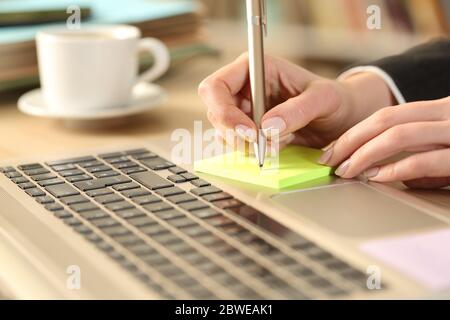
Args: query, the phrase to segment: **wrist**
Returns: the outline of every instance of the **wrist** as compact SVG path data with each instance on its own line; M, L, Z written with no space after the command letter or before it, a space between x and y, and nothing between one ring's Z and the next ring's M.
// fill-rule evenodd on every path
M377 111L385 107L397 104L396 100L391 90L386 82L381 77L374 73L368 72L361 72L337 81L342 84L346 91L349 111L349 116L355 124L370 116Z

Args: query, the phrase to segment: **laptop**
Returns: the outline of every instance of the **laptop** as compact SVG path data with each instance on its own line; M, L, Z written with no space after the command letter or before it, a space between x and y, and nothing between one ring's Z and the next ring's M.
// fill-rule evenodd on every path
M56 299L355 299L422 298L436 294L421 282L361 249L367 243L380 239L436 231L449 226L443 221L449 210L428 203L390 186L331 177L296 186L280 193L192 172L192 167L172 164L167 141L154 140L145 145L118 147L61 155L0 162L0 283L11 298Z

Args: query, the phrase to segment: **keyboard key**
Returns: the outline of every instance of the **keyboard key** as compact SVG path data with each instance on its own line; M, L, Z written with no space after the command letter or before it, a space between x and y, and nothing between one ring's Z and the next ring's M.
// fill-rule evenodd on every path
M115 212L115 214L116 214L121 217L121 218L128 219L141 216L145 216L146 214L142 211L138 209L134 208L135 209L128 209Z
M68 177L73 176L82 175L85 173L82 170L78 169L71 169L73 170L68 170L60 171L59 174L63 177Z
M117 202L106 204L105 207L112 211L118 211L135 208L131 203L124 201L119 201L121 202Z
M6 173L16 171L13 167L9 166L7 167L0 167L0 172L2 173Z
M134 189L141 187L136 183L134 182L129 182L131 183L120 184L113 186L113 190L114 188L116 191L120 191Z
M111 164L116 164L124 162L129 162L129 158L126 156L118 156L120 157L116 157L105 159L105 161Z
M182 241L182 240L173 234L171 233L166 233L162 234L156 235L152 237L155 241L157 241L161 244L166 245L183 242Z
M69 205L80 203L90 202L89 201L86 197L85 197L81 195L74 195L76 196L71 196L62 198L61 200L64 204Z
M15 178L22 177L22 174L18 173L20 172L14 171L10 171L5 173L4 173L6 177L11 178L9 179Z
M184 173L180 175L188 181L192 181L193 180L200 179L197 176L191 173L187 172L188 173Z
M89 161L83 162L79 164L82 168L87 168L91 167L100 166L104 164L102 162L97 160L92 160L94 161Z
M103 228L115 226L120 225L120 223L116 220L110 217L105 217L107 218L96 219L91 221L92 224L99 228Z
M151 195L151 193L143 188L136 188L138 189L124 190L121 193L121 194L128 198L133 198L143 196Z
M187 181L189 181L180 175L171 175L167 177L167 179L175 183L182 183Z
M185 193L185 191L180 188L176 187L168 187L170 188L165 188L156 190L156 193L164 197L181 194Z
M146 255L148 256L144 256L140 257L145 263L149 265L154 267L156 266L167 265L171 264L170 260L161 255Z
M195 210L191 211L192 214L201 219L204 219L218 216L222 215L220 212L212 208L209 208L205 209Z
M83 181L89 180L93 179L93 178L87 175L83 174L84 175L79 175L75 176L67 177L67 180L72 183Z
M169 210L161 211L155 213L158 217L164 220L168 220L183 217L185 217L185 214L177 210L173 209Z
M185 193L181 194L167 197L168 198L166 199L173 203L177 204L187 202L196 200L197 198L189 194Z
M90 156L85 156L83 157L79 157L64 159L55 161L47 162L47 165L54 167L53 166L68 164L74 164L82 162L93 161L97 160L94 157Z
M188 235L192 237L197 237L211 233L203 227L199 225L192 225L194 226L187 227L182 229L183 232Z
M127 155L137 155L142 154L149 153L149 150L148 150L144 148L139 148L137 149L133 149L124 151L123 153Z
M196 201L192 201L179 204L179 206L183 209L188 211L192 211L202 209L208 208L209 206L203 202L202 202L198 200L194 200Z
M191 180L190 183L195 186L197 187L201 187L210 186L210 183L202 179L194 179L196 180Z
M145 195L147 196L142 196L133 198L133 199L131 200L140 205L150 204L151 203L161 202L162 200L156 196L154 195Z
M58 171L69 170L76 169L76 166L73 164L66 164L64 165L58 165L52 166L52 169L55 171L60 172Z
M233 197L229 194L225 192L222 192L218 193L210 194L203 196L203 199L210 202L224 200L232 199Z
M108 166L101 164L103 165L91 167L86 168L87 171L91 173L95 173L104 171L108 171L112 169Z
M37 188L29 188L31 189L27 189L26 192L29 195L33 197L45 196L47 194L41 190Z
M154 225L149 225L141 227L140 226L140 231L151 237L158 234L170 232L159 224L152 224Z
M159 202L155 203L147 204L143 206L147 211L154 212L164 211L165 210L172 209L173 207L169 204L165 202Z
M105 189L98 189L86 192L87 195L91 197L104 196L102 195L112 194L113 192L112 190L108 188L103 188Z
M126 248L129 250L133 253L138 256L148 255L151 254L155 254L157 251L146 244L140 244L136 245L128 247Z
M116 194L108 194L110 195L99 196L94 198L95 200L96 201L101 204L105 204L122 201L124 200L123 197L120 196Z
M128 168L137 167L138 165L138 164L132 161L125 161L127 162L116 163L114 166L118 169L124 169Z
M153 170L162 170L170 168L175 166L174 164L164 159L159 157L154 157L156 158L150 158L140 159L140 162L145 166Z
M70 226L77 226L82 225L82 222L78 219L74 217L69 218L63 219L63 222Z
M60 204L54 203L49 203L44 206L45 208L46 209L50 211L54 211L63 210L64 208Z
M40 197L35 197L35 199L38 203L43 204L47 204L55 202L54 199L48 196L38 196Z
M68 184L56 184L58 185L54 185L46 186L45 189L51 194L55 197L58 198L76 195L81 194L78 191Z
M54 174L50 173L47 174L43 174L37 175L31 177L32 179L33 180L37 182L45 180L53 179L57 177Z
M26 182L25 183L21 183L20 182L19 187L24 190L31 188L33 188L36 186L31 182Z
M85 236L87 240L94 243L98 243L103 241L103 239L98 235L94 233L90 233L92 234L88 234Z
M44 180L37 183L42 187L44 187L54 185L61 184L65 183L64 180L63 180L59 178L53 178L55 179Z
M103 241L104 242L100 242L96 243L97 248L98 248L103 251L106 252L110 252L114 250L114 248L109 244Z
M116 241L122 245L126 245L125 246L129 245L133 245L139 243L143 242L142 241L140 238L133 234L127 234L129 235L125 235L115 236L114 239Z
M174 167L169 168L169 171L177 175L188 172L184 169L180 167L176 166Z
M142 167L138 166L139 167L135 167L122 169L122 172L128 175L133 174L131 173L135 173L147 171L148 170Z
M92 229L85 225L78 225L80 226L75 226L73 229L78 233L85 235L93 233Z
M129 176L134 179L146 187L152 190L153 190L170 187L174 185L160 176L153 172L147 171L143 172L132 174Z
M216 187L212 186L206 186L208 187L203 187L195 188L191 190L192 193L198 196L202 196L217 193L222 192L222 190Z
M11 179L11 181L17 184L29 182L29 180L27 178L23 177L19 177Z
M73 217L72 213L69 212L65 210L61 210L53 212L54 216L60 219L65 219Z
M36 169L42 168L42 165L38 163L33 163L29 164L19 165L18 168L23 171L31 170Z
M197 225L197 223L191 219L187 218L188 217L184 217L180 218L167 220L168 223L177 228L182 228L190 226Z
M119 236L128 235L132 233L127 229L124 226L118 225L115 226L107 227L103 227L102 230L103 232L112 237Z
M98 157L102 158L103 159L116 158L121 156L124 154L121 152L113 152L109 153L103 153L98 155Z
M148 216L143 216L141 217L137 217L128 219L127 221L131 224L137 227L141 227L149 225L157 224L157 221Z
M110 216L104 211L100 209L96 209L94 210L86 211L82 211L78 213L84 218L88 220L90 220L102 218Z
M37 175L50 173L50 171L44 168L40 167L40 168L29 169L27 170L23 170L26 175L31 176Z
M105 171L93 173L93 175L97 178L103 178L115 176L118 176L119 174L118 172L114 171L110 170L112 171Z
M70 205L70 208L76 212L79 213L86 211L95 210L100 208L92 202L86 202L84 203L78 203Z

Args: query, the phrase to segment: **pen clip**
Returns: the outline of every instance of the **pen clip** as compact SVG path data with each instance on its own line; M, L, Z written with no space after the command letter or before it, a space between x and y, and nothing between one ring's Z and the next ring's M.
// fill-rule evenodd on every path
M267 36L267 0L261 0L261 23L263 28L264 36Z

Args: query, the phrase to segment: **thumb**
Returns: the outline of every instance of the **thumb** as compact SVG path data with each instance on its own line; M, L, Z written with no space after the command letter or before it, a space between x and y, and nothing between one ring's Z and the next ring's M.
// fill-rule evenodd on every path
M271 129L281 134L293 133L306 126L312 121L320 117L333 113L340 104L341 97L338 89L333 81L321 80L310 84L303 93L282 103L268 111L262 118L262 129L266 130Z

